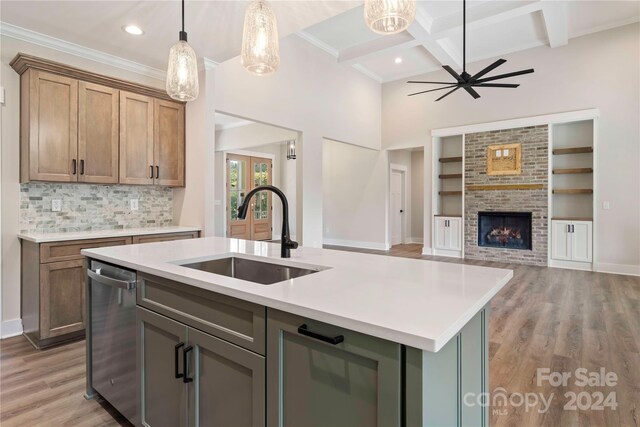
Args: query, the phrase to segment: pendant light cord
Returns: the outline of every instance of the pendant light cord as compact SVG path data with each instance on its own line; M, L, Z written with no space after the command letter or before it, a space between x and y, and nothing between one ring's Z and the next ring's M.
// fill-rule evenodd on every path
M463 0L463 72L466 72L466 0Z
M187 34L185 31L185 0L182 0L181 4L182 10L182 29L179 33L179 40L187 42Z

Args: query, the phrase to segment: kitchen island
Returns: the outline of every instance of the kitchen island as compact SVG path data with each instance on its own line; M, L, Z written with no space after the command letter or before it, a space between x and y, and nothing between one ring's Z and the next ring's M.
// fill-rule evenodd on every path
M83 250L89 262L102 262L136 272L135 309L135 370L135 409L129 417L138 425L290 425L398 426L487 425L487 408L462 404L466 393L480 394L488 391L488 302L514 275L510 270L303 247L292 252L290 259L279 259L279 244L220 238L201 239ZM92 353L92 303L88 303L87 360L87 396L94 396ZM87 280L87 300L92 301L91 280ZM118 387L115 375L110 385Z

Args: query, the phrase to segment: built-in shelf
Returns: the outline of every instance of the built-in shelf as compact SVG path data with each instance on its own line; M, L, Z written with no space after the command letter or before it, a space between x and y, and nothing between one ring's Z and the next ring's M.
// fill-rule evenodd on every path
M590 217L552 217L551 220L570 221L591 221L594 219Z
M593 194L593 190L591 189L554 189L552 194Z
M440 158L439 161L441 163L451 163L462 162L462 157L442 157L444 158Z
M479 191L502 190L526 190L543 189L545 185L541 184L494 184L492 185L470 185L466 187L466 190L471 191Z
M435 214L434 217L448 217L461 218L462 216L463 215L455 214L451 215L443 214Z
M440 174L439 177L441 179L457 179L462 178L462 174L460 173L458 174Z
M558 168L553 170L553 174L586 174L593 173L593 169L591 168Z
M461 195L462 195L462 191L439 191L439 195L444 196Z
M592 153L593 151L593 147L589 146L584 147L562 148L554 149L552 154L557 155L578 154L588 153Z

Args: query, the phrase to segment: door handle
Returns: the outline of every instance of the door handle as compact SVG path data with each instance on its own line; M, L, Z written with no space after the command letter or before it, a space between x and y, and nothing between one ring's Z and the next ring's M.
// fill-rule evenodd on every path
M405 210L400 210L400 213L403 213L404 211Z
M153 179L154 175L153 170L153 165L150 165L150 179Z
M159 166L156 166L156 179L159 179Z
M336 345L344 341L344 335L338 335L334 337L329 337L309 330L306 324L302 324L298 329L298 333L302 335L306 336L334 345Z
M574 233L575 231L575 227L572 223L571 228L571 233Z
M175 345L174 355L175 369L175 377L176 379L181 378L185 375L183 373L179 373L179 364L178 357L179 349L185 345L185 343L183 342L179 342L179 343Z
M189 358L188 353L192 351L194 347L190 346L189 346L183 349L183 383L189 383L193 381L193 378L189 378L188 375L188 360Z
M77 171L77 163L76 159L72 159L72 174L75 175L76 175Z
M85 163L84 159L81 159L80 162L80 174L83 175L84 175L85 171Z

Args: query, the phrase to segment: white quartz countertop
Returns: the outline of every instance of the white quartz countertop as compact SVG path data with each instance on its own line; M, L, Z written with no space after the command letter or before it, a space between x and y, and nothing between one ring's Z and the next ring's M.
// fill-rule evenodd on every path
M138 228L103 230L82 231L51 233L22 233L18 234L18 238L38 243L78 240L128 236L132 236L160 234L201 231L199 227L171 226L167 227L160 227Z
M211 237L207 238L82 250L82 254L97 259L277 309L428 351L438 351L463 328L466 323L484 307L513 276L512 270L485 267L304 247L291 251L291 258L284 260L279 257L280 244ZM180 266L178 264L225 257L231 254L294 266L315 266L328 269L302 277L270 285L263 285Z

